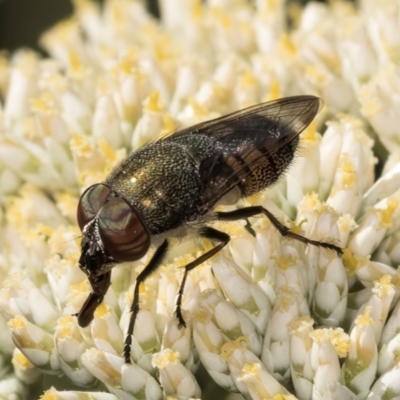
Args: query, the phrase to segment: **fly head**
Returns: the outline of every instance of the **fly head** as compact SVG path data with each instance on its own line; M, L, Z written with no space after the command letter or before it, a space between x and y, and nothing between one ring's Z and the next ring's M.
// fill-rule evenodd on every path
M80 268L87 276L92 287L92 291L78 314L78 321L80 326L87 326L93 318L94 311L102 301L110 285L111 279L111 270L116 264L127 261L136 261L145 255L150 245L150 236L137 212L124 198L120 197L105 184L97 184L88 188L81 197L78 206L77 215L78 223L82 231L81 254L79 261Z

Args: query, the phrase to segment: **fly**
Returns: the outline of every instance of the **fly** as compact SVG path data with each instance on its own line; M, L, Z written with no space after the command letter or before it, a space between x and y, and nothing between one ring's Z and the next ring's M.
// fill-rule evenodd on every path
M309 125L319 111L321 101L318 97L304 95L285 98L253 106L231 114L184 129L149 144L132 153L109 175L105 182L91 186L81 196L77 212L78 223L82 231L81 257L78 264L88 277L92 290L77 316L79 325L84 327L90 324L97 306L102 302L111 282L111 269L119 263L138 260L146 254L151 246L156 249L149 263L137 277L124 350L125 363L131 363L131 342L135 321L139 311L139 287L162 263L170 246L170 238L196 234L215 243L214 247L186 266L178 294L175 311L180 327L186 326L181 311L181 305L185 282L189 271L219 252L231 240L229 235L208 225L213 221L231 221L248 218L263 213L282 235L296 239L302 242L334 250L340 255L343 251L335 245L312 240L292 232L272 214L262 206L251 206L228 212L217 212L214 207L218 204L232 204L241 199L257 193L275 183L285 172L292 162L298 147L300 133Z

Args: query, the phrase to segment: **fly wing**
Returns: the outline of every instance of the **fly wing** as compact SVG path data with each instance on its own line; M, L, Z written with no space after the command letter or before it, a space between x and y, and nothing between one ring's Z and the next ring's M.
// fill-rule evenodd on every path
M204 134L216 139L220 139L231 134L236 125L240 125L244 130L242 134L250 133L255 130L263 130L263 134L269 136L267 119L271 124L280 124L283 128L287 128L287 132L282 132L282 134L289 133L289 130L296 135L300 134L309 124L317 114L323 102L317 97L309 95L296 96L288 97L252 106L212 120L203 122L176 132L166 138L172 138L186 135L199 134ZM258 126L253 119L256 116L261 116L266 120L262 127Z
M286 170L292 161L299 141L298 136L310 123L319 111L321 100L314 96L294 96L260 104L213 120L201 123L173 134L165 140L173 140L199 134L208 136L213 144L213 151L211 156L202 161L200 168L200 174L204 185L201 208L206 212L222 197L236 187L240 189L240 196L246 196L256 193L274 183Z

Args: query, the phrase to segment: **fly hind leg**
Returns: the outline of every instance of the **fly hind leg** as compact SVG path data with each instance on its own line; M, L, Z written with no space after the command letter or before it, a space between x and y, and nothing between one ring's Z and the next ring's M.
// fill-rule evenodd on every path
M184 268L184 273L178 294L175 312L179 323L179 327L186 327L186 324L182 315L181 308L184 289L188 273L193 269L199 265L204 262L217 253L225 246L226 246L230 239L230 236L227 234L210 227L206 227L200 232L200 236L214 241L219 241L219 244L196 259L188 264Z
M312 245L330 249L336 252L340 256L343 252L341 248L337 246L332 244L314 240L307 238L303 236L290 231L290 229L284 225L270 212L262 206L252 206L240 209L229 212L217 212L217 219L220 221L232 221L240 219L244 219L255 216L260 214L264 214L271 222L274 226L280 233L283 237L289 237L300 241L306 244L310 244Z

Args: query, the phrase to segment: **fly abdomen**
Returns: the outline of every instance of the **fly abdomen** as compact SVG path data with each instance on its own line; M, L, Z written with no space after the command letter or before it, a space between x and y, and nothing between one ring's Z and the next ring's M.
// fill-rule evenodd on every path
M275 183L287 169L293 160L300 139L296 136L291 142L282 147L278 153L272 152L267 147L262 147L254 149L249 158L258 159L258 162L248 161L241 160L246 164L246 169L249 171L244 181L239 184L240 187L244 196L249 196L257 193Z
M230 130L230 134L215 141L214 146L215 163L213 167L212 172L205 183L205 198L212 198L212 193L223 192L223 196L237 187L241 190L241 197L246 197L259 192L276 182L287 169L293 160L299 141L298 133L282 126L280 120L258 115L254 115L252 121L236 121L224 130ZM225 186L226 191L222 190Z

